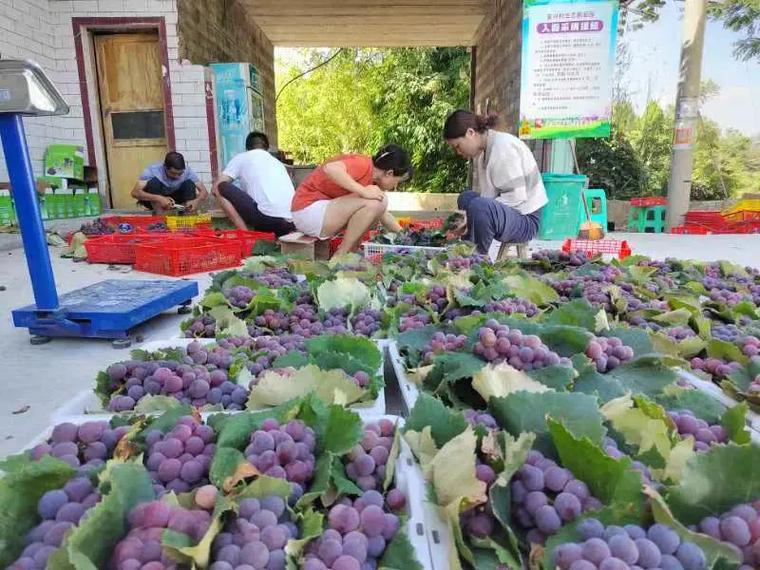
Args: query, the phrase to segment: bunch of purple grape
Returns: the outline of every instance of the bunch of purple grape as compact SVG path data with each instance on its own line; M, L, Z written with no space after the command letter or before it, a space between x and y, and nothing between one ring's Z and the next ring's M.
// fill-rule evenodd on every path
M692 570L707 570L706 554L696 544L681 540L675 529L663 524L654 524L646 530L638 525L610 525L606 527L596 519L590 518L580 522L577 528L583 542L561 544L555 548L552 554L556 566L561 570L624 570L633 569Z
M698 531L734 546L740 553L743 563L739 570L750 570L756 568L760 565L760 500L750 504L741 504L734 507L729 511L717 517L709 516L701 520L697 527L692 527L692 530Z
M285 268L268 268L259 272L248 272L244 271L240 274L245 277L259 282L271 289L277 289L288 286L294 285L298 283L298 276L294 274Z
M751 358L755 357L760 355L760 339L752 335L748 335L741 339L741 347L743 354Z
M112 429L108 421L89 421L79 425L66 422L57 425L53 428L50 439L46 442L36 445L30 452L33 460L38 460L47 454L55 457L75 468L79 468L84 471L101 467L112 457L116 445L129 429L126 425Z
M695 438L694 449L699 452L708 450L711 445L727 443L728 439L728 435L726 430L723 426L718 424L710 425L704 420L700 418L696 418L691 410L682 410L678 411L669 411L668 414L675 424L679 434L684 437L690 435Z
M675 327L670 327L663 330L666 336L674 340L679 342L688 338L696 337L696 333L689 327L683 326L677 326Z
M566 358L562 358L545 345L537 335L525 335L518 329L512 329L508 326L499 323L493 319L489 319L479 330L478 341L473 348L473 353L490 362L506 362L511 366L519 370L532 370L557 365L570 366L570 361Z
M248 326L250 336L259 336L267 334L273 334L277 335L287 333L298 335L308 338L324 334L347 334L347 313L345 309L339 308L333 308L321 315L313 305L307 304L300 304L295 306L291 314L287 315L282 311L276 311L268 309L254 319L253 324Z
M253 360L249 360L245 365L254 377L251 383L251 386L256 384L256 377L264 371L270 369L274 361L279 357L291 351L305 352L304 337L300 335L282 335L280 336L269 336L259 337L255 339L250 338L247 346L258 355Z
M157 429L146 433L145 441L148 448L147 453L146 466L153 481L155 490L159 496L168 491L183 493L208 484L208 472L216 448L214 431L211 427L200 423L190 416L186 416L179 419L171 431L165 434Z
M241 308L245 308L249 305L256 293L257 292L244 285L239 285L223 290L223 295L234 307Z
M435 333L427 345L422 349L423 359L426 362L432 362L435 355L451 352L457 352L466 347L468 339L466 335L456 335L451 333L447 334L439 331Z
M460 523L466 534L475 538L482 539L491 535L494 529L495 521L490 503L488 502L466 511L460 515ZM488 464L481 462L479 458L476 459L475 474L477 479L486 484L486 491L490 490L491 485L496 481L497 476L494 470Z
M425 303L431 305L439 312L446 308L449 303L447 296L446 288L439 285L434 285L426 292L425 299Z
M690 364L692 369L705 371L716 379L721 379L726 378L735 371L741 370L742 366L739 362L729 362L716 358L710 357L705 359L698 357L691 358Z
M189 536L194 544L198 543L206 533L211 521L211 515L206 510L196 509L187 509L160 501L152 501L139 504L131 510L128 516L130 531L115 547L112 555L111 566L114 570L177 570L180 566L162 550L162 537L164 530L168 529Z
M733 306L747 299L747 294L734 291L724 288L712 288L709 292L709 296L710 300L720 303L724 303L729 306Z
M566 252L559 250L554 250L542 249L532 253L532 259L539 261L545 261L578 267L584 265L589 261L585 254L576 252Z
M509 298L496 301L492 301L486 304L483 309L485 313L503 313L507 315L519 314L523 314L528 317L532 317L538 314L538 307L533 303L526 299L514 298Z
M586 356L592 359L597 368L598 372L603 373L610 371L618 367L622 363L630 360L634 357L634 352L632 348L623 344L622 340L616 337L593 337L587 346L585 352Z
M371 337L377 332L381 330L382 326L383 312L379 310L366 308L359 312L352 318L352 326L354 333L366 337Z
M395 430L395 424L388 419L382 419L377 422L368 423L364 427L364 435L360 443L354 446L348 455L348 462L346 466L346 474L362 491L381 490L386 474L386 467L392 447Z
M241 501L237 515L229 519L223 530L214 540L212 545L210 570L248 570L252 569L284 570L286 566L285 546L289 540L298 539L298 527L291 521L285 500L278 496L268 496L260 499L248 498Z
M466 257L458 256L451 257L445 262L448 268L455 271L465 270L477 265L486 264L490 264L490 258L486 255L476 253Z
M558 465L552 460L544 457L540 452L534 450L529 453L526 463L517 471L511 482L512 513L519 526L527 532L526 539L532 543L543 544L548 537L556 533L563 524L574 521L584 512L598 510L602 506L599 500L592 496L586 484L575 478L571 471Z
M20 556L8 569L12 570L41 570L46 568L47 562L52 553L60 547L66 534L79 524L86 512L100 500L100 494L93 485L89 477L80 476L69 480L62 489L51 490L42 495L37 506L37 512L42 521L27 534L24 541L25 547Z
M397 515L385 511L383 496L375 491L368 491L352 502L348 497L343 499L330 509L328 516L329 528L316 540L310 543L307 548L302 569L307 570L375 570L388 544L399 530L400 520Z
M82 224L79 231L88 236L105 235L115 233L115 227L106 223L100 218L96 218L95 220Z
M423 328L432 323L432 316L426 311L419 308L414 308L400 317L399 328L399 332L404 332Z
M247 460L260 472L268 476L285 479L290 483L293 491L290 499L294 502L302 495L314 475L316 438L313 430L299 420L292 420L281 426L278 421L268 417L262 424L261 428L251 434L250 442L244 451Z
M216 322L215 318L209 315L200 315L202 316L195 317L187 327L184 333L186 338L214 338L216 334Z
M192 343L188 348L187 355L193 364L180 363L174 360L141 362L137 361L128 361L114 364L108 367L107 372L115 391L124 388L127 394L113 394L108 407L110 411L121 412L132 410L140 399L149 395L162 395L174 397L181 402L198 407L221 404L227 410L242 410L248 397L247 389L230 381L227 372L223 367L231 365L232 357L225 349L208 351L199 343ZM209 359L219 364L210 366Z
M728 342L735 342L742 336L742 332L735 324L723 324L713 323L711 327L711 334L714 338Z
M617 460L627 455L619 450L617 442L613 439L605 435L604 442L604 449L607 455ZM644 483L656 486L652 479L650 468L640 461L636 460L632 460L632 467L642 475Z
M466 409L464 412L464 416L469 425L473 427L481 426L487 429L487 430L498 429L498 424L491 414L472 409Z

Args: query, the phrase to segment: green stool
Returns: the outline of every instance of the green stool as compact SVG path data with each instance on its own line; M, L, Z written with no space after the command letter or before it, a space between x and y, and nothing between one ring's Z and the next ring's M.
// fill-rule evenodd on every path
M663 233L665 230L665 223L667 206L657 205L659 206L637 207L632 207L629 213L628 220L628 229L631 231L645 233Z
M590 215L592 222L596 222L603 228L606 233L608 225L607 200L605 191L602 189L585 189L584 194L589 210ZM580 223L586 222L586 213L581 202L579 210Z

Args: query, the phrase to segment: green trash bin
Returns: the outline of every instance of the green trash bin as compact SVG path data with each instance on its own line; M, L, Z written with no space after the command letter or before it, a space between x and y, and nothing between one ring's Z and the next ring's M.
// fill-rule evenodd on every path
M539 238L545 240L560 240L577 236L580 227L579 209L582 209L581 194L588 184L587 176L570 174L543 173L542 177L547 194L548 202L542 210Z

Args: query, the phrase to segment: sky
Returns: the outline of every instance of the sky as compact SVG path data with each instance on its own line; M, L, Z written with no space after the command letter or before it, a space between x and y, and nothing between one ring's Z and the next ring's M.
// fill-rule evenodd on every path
M715 121L723 128L734 128L750 136L760 134L760 61L746 62L737 60L733 55L733 44L741 35L724 29L721 23L708 21L705 33L705 41L702 71L702 80L710 79L720 86L720 93L704 105L701 114ZM669 1L663 9L657 22L645 24L641 30L627 32L625 36L632 57L631 65L624 78L635 105L640 109L646 103L648 90L651 98L665 104L674 104L677 87L680 54L682 2Z

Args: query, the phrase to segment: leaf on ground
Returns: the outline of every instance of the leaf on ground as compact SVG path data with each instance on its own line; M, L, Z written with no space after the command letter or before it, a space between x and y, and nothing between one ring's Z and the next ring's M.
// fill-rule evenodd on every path
M346 335L324 335L304 341L310 355L316 355L321 353L332 354L348 355L363 363L366 368L374 374L378 370L382 363L383 356L376 343L366 338Z
M575 299L569 302L561 304L558 308L545 314L542 321L549 325L567 325L580 327L592 332L596 330L598 310L593 307L584 297L580 299Z
M506 396L512 393L522 391L536 393L546 392L550 390L547 386L533 379L525 373L505 363L488 364L473 376L472 385L473 389L479 393L486 403L493 397L497 398Z
M38 523L37 506L39 500L46 491L61 488L75 474L75 470L65 463L50 456L45 456L38 461L30 462L14 471L7 473L0 481L0 542L0 566L7 567L17 558L23 548L25 535Z
M466 429L468 425L463 414L446 406L439 399L421 392L405 423L403 432L415 431L421 433L425 427L429 426L432 437L438 449Z
M554 289L542 281L524 272L507 276L503 278L503 282L508 286L511 293L520 298L527 299L539 306L545 306L551 303L559 300L559 295Z
M246 323L235 315L229 307L215 307L210 310L209 315L215 319L216 323L216 328L217 334L222 334L232 336L248 336L248 331Z
M568 366L561 366L557 365L531 370L526 374L531 378L552 389L560 391L568 390L573 383L577 375L575 368Z
M746 403L740 403L726 410L720 420L721 425L726 429L729 440L740 445L751 443L751 436L746 424L747 414L749 410Z
M624 387L615 379L606 374L602 374L598 372L593 362L584 355L577 355L572 359L574 367L578 372L578 377L574 380L572 392L587 394L596 397L601 405L611 400L625 395L626 391Z
M679 484L668 489L665 495L667 503L674 514L685 525L696 524L706 516L719 516L736 505L757 499L760 495L760 478L756 476L760 469L760 446L729 444L727 445L711 446L708 450L694 455L685 466Z
M603 336L610 337L616 337L621 339L625 345L630 346L634 351L634 355L641 355L653 353L654 348L647 332L641 329L633 327L625 327L617 326L604 333Z
M525 432L533 432L537 436L536 447L546 452L552 452L554 448L548 432L547 416L562 422L575 437L586 436L599 445L606 432L603 423L603 417L599 411L595 397L577 393L549 392L539 393L517 392L503 398L492 398L489 403L489 409L499 425L515 436Z
M583 354L592 337L591 333L583 328L565 325L545 326L538 334L542 341L550 348L562 356L571 357L577 354Z
M669 326L686 326L692 316L692 311L684 307L672 311L662 312L652 317L652 320L661 324Z
M644 355L635 358L610 371L606 374L615 379L627 390L635 394L643 394L649 396L654 396L660 393L668 386L672 384L677 380L677 376L673 369L658 355Z
M267 371L259 377L258 382L251 391L247 404L248 410L258 410L280 405L293 399L301 397L314 391L325 403L332 404L349 405L364 399L368 392L361 388L342 370L334 370L324 371L313 365L309 365L292 373L282 373L272 370Z
M720 359L728 361L733 361L738 362L744 365L748 364L750 361L748 357L744 355L740 348L736 344L714 338L709 341L706 349L708 357Z

